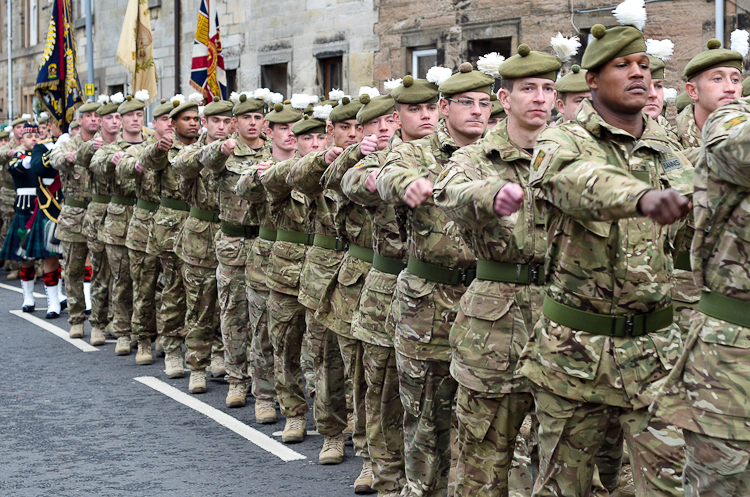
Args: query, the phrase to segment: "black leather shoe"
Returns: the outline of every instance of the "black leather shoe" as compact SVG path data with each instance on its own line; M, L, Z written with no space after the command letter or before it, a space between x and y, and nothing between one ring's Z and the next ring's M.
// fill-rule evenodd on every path
M60 302L61 310L61 311L67 309L67 299L64 300Z
M55 312L47 312L46 315L46 319L56 319L60 317L60 314Z
M22 311L25 312L34 312L35 308L35 306L33 305L25 305L22 307Z

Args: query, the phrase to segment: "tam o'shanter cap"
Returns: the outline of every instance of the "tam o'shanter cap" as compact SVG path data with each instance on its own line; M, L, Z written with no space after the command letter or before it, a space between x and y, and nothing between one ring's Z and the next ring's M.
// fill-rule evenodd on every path
M391 95L396 102L403 104L411 104L436 103L439 98L439 94L438 85L426 79L413 78L411 75L406 75L398 86L391 90Z
M488 94L492 94L492 87L494 83L494 78L480 71L473 70L473 65L469 62L465 62L460 65L457 73L452 75L439 84L439 90L442 95L446 97L450 97L457 94L467 92L480 92ZM429 71L428 73L428 81L429 79Z
M294 124L291 129L295 136L311 133L318 133L322 134L326 133L326 124L325 120L321 120L311 116L309 114L305 114L302 119L301 119Z
M101 105L96 111L99 116L104 116L112 114L118 111L119 106L125 101L125 97L120 91L111 96L103 95L99 95L98 101Z
M683 92L675 98L675 106L677 113L681 113L687 106L694 103L694 102L687 92Z
M646 52L646 43L642 31L647 18L644 0L625 0L612 12L621 25L608 29L599 23L591 28L591 34L594 38L585 50L582 61L581 66L588 70L595 69L615 58L642 52Z
M181 94L177 94L171 98L172 109L168 115L173 119L183 112L190 110L198 112L200 104L202 103L204 96L200 93L195 92L189 95L187 99Z
M395 109L395 101L391 95L380 95L376 88L368 87L362 87L359 91L359 97L358 99L362 106L358 111L355 117L360 124L364 124L375 118L388 114L392 114Z
M228 117L232 117L232 113L234 105L231 101L227 100L220 100L218 97L214 96L213 101L205 106L203 109L203 115L207 117L213 116Z
M511 80L525 78L541 78L556 81L562 64L566 62L576 55L581 44L578 37L566 38L559 32L556 37L551 38L550 43L557 56L548 55L537 51L532 51L526 43L519 46L517 54L500 64L498 68L499 77Z
M507 115L500 101L494 93L491 95L492 109L491 113L489 118L498 119L507 118Z
M357 114L363 104L357 99L352 99L348 96L345 96L340 100L338 105L334 107L330 113L329 118L332 123L336 123L352 119L356 119Z
M291 105L291 101L288 100L283 103L275 103L273 109L269 114L266 115L266 120L271 123L295 123L303 117L303 111L296 109Z
M32 120L32 116L29 114L23 114L19 117L17 115L11 123L11 126L14 127L17 125L21 124L25 124L28 122Z
M37 119L37 123L41 125L42 124L47 124L49 120L49 114L46 112L42 112L38 115Z
M134 96L129 95L125 97L125 101L118 107L117 112L122 115L139 110L143 110L150 97L147 90L141 90L136 92Z
M261 98L254 97L254 92L243 92L240 94L232 93L230 100L234 103L233 114L236 116L252 112L259 113L264 113L265 101Z
M580 68L580 65L573 65L570 72L558 80L555 84L555 90L559 93L578 93L590 91L585 78L587 71Z
M78 119L74 119L70 124L69 126L69 130L75 129L79 127L80 125Z
M750 77L749 77L742 81L742 96L745 97L750 95Z
M673 55L674 47L674 43L667 39L659 40L648 39L646 42L647 52L649 58L651 75L653 79L665 79L665 62Z
M161 99L159 104L154 110L152 114L154 118L156 118L169 113L173 108L171 101L165 99Z
M703 72L714 68L723 67L735 68L741 72L743 67L743 60L748 51L748 35L747 31L741 30L734 30L731 35L731 50L721 48L721 42L716 39L712 39L707 42L707 50L700 53L691 59L685 67L684 72L685 78L689 80Z
M1 127L3 128L0 128L0 139L4 139L9 138L10 134L9 130L5 127Z
M91 99L90 99L77 109L79 115L88 112L94 112L102 105L98 102L95 102Z

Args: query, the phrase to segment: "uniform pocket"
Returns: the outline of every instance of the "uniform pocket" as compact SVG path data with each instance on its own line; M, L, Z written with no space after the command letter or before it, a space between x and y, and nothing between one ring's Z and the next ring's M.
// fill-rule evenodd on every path
M267 280L281 286L289 288L296 288L299 284L300 274L307 247L305 245L283 241L277 241L271 254L267 271Z
M58 228L61 232L76 233L81 233L83 228L84 219L86 210L82 208L68 206L64 206L58 219Z
M398 292L394 298L393 305L397 306L397 332L401 338L422 343L429 343L432 339L433 322L436 318L435 305L433 294L437 285L412 275L404 270L400 275L397 284Z
M459 433L463 432L467 434L469 439L479 442L483 441L500 406L501 400L497 399L477 397L471 390L463 387L459 387L456 396L456 403L455 407Z
M127 232L128 223L127 212L127 206L116 204L109 204L104 223L104 227L105 233L115 237L124 237Z
M535 329L535 340L536 344L533 350L537 362L567 375L586 380L593 380L596 376L599 364L603 354L604 345L609 337L574 331L570 328L557 324L542 316Z
M205 259L208 255L209 248L212 244L209 228L209 222L197 219L193 217L189 217L185 222L179 236L180 240L176 241L176 246L181 246L183 252L187 257L199 260Z

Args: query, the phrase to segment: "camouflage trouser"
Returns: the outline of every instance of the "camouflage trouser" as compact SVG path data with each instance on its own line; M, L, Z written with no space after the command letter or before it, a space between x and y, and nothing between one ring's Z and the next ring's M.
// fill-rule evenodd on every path
M450 374L450 363L439 361L423 361L409 358L397 352L397 364L400 386L401 401L404 409L405 470L407 481L401 497L444 496L447 491L451 456L450 439L452 415L457 384Z
M302 386L301 363L301 357L305 331L305 307L299 303L296 296L288 295L271 290L268 302L268 319L273 349L275 388L275 392L278 397L282 414L287 417L291 417L304 415L309 409Z
M319 323L314 317L315 311L308 308L305 312L305 316L315 371L315 384L314 415L319 433L325 436L336 436L341 434L347 426L347 409L346 405L344 364L339 343L339 336Z
M62 241L63 253L63 265L69 317L68 322L71 325L80 324L86 321L85 308L85 300L83 286L86 257L88 253L86 242L68 242Z
M221 311L221 332L225 350L225 365L229 383L249 383L247 351L252 339L252 332L249 321L248 304L245 281L245 265L233 266L219 263L217 270L217 284L219 300Z
M111 273L106 252L105 250L97 251L98 246L89 242L88 249L91 265L91 300L92 306L90 318L90 322L93 328L103 329L109 324L110 318L110 309L109 305L110 301Z
M352 406L354 425L352 437L355 456L365 458L369 458L366 427L365 399L367 392L367 386L363 362L363 342L354 338L339 335L338 340L344 364L345 373L352 385Z
M0 190L0 248L4 243L6 238L15 214L15 209L14 207L16 190L3 187Z
M186 348L185 361L191 371L198 370L204 370L210 364L213 340L219 333L220 323L216 275L216 269L197 266L184 263L182 267L186 298L186 331L185 342Z
M165 352L170 352L181 348L186 332L185 320L186 312L186 295L182 272L183 262L174 252L162 252L159 256L163 271L164 287L161 296L161 306L159 312L163 319L162 342Z
M459 384L456 395L456 407L458 447L458 458L456 470L456 496L466 496L503 497L508 495L509 491L508 479L517 435L526 415L533 405L533 396L529 393L512 393L495 397L488 397Z
M645 409L635 410L603 404L583 403L567 399L549 392L536 390L534 394L539 424L539 443L540 465L534 496L588 496L591 490L595 458L604 436L608 431L613 419L619 418L630 454L637 496L683 496L682 479L685 453L681 430L656 417L652 417ZM634 431L646 426L639 432Z
M129 249L130 267L134 293L131 326L132 332L142 339L155 336L157 330L156 307L156 291L159 272L159 260L157 256L148 254L147 252Z
M269 293L257 290L248 286L246 290L250 324L252 334L248 359L248 363L252 380L252 393L257 399L272 400L276 394L274 386L274 354L275 348L269 330L269 320L268 305Z
M603 436L601 445L598 450L594 461L598 471L599 479L598 483L611 494L619 486L624 452L624 432L621 424L618 418L611 418L609 426Z
M364 342L363 346L364 350L362 359L367 387L365 401L367 442L373 470L373 489L379 492L400 492L406 481L404 468L403 409L401 402L395 349L371 344Z
M127 247L118 245L106 244L107 261L109 262L112 278L110 301L110 306L112 310L113 333L117 337L129 336L131 332L131 321L133 310L133 284L130 272L130 261Z
M684 434L686 447L686 460L684 472L684 488L686 497L744 497L750 495L750 441L728 440L708 436L685 430Z
M315 372L309 335L305 325L305 333L304 331L301 352L301 356L300 363L305 382L305 388L307 396L314 399L315 393Z

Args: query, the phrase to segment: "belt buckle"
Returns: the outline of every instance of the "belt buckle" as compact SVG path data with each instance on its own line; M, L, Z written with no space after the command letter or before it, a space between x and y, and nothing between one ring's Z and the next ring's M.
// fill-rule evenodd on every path
M624 332L626 336L632 336L632 334L634 330L634 314L630 314L625 316L626 322L625 320L625 325Z
M339 237L335 237L335 244L334 251L339 252L341 252L347 250L349 244L345 244ZM341 248L339 248L339 242L341 242Z
M449 271L449 278L451 282L450 284L453 284L453 278L454 272L458 272L458 279L455 285L465 285L467 274L466 269L459 267L458 268L452 267Z
M539 264L530 263L529 266L530 267L529 272L529 284L532 285L538 285L537 281L539 274Z

